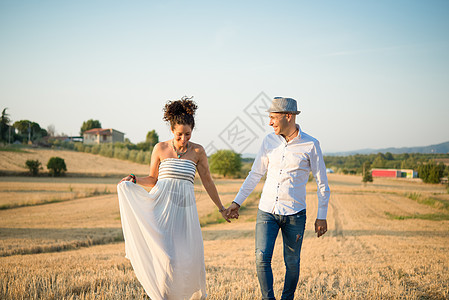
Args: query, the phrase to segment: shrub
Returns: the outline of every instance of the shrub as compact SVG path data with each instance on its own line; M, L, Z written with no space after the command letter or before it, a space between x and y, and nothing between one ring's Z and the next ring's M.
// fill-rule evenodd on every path
M74 147L76 151L80 152L84 152L84 148L85 148L84 144L80 143L76 143Z
M98 144L97 144L91 147L91 153L94 154L99 154L101 149L101 146Z
M100 146L100 150L99 154L102 156L108 157L110 158L114 157L114 150L112 145L110 144L103 144Z
M145 156L144 163L146 164L150 164L151 160L152 151L151 153L151 151L147 151L145 152Z
M134 162L136 161L136 158L139 151L135 150L130 150L129 153L128 160Z
M118 147L114 146L114 158L125 160L127 160L129 155L129 150L125 147Z
M38 160L27 160L25 164L26 164L26 166L29 170L31 174L31 175L36 176L38 173L41 168L42 170L42 165L40 161Z
M144 163L145 156L145 152L141 150L137 153L137 154L135 158L135 162L143 164L141 163Z
M51 157L48 162L47 164L47 168L52 176L59 176L65 172L66 171L67 171L66 165L64 159L63 159L59 157Z

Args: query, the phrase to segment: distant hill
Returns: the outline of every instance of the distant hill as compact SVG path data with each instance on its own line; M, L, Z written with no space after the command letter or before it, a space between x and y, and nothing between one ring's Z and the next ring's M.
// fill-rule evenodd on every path
M358 154L362 154L383 153L389 152L393 154L410 153L437 153L444 154L449 153L449 141L439 144L431 145L427 146L415 147L390 148L376 149L364 149L344 152L326 153L323 155L336 156L345 156Z

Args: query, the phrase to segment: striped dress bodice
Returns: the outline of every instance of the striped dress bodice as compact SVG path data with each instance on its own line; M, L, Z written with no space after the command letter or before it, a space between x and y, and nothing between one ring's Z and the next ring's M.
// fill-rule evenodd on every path
M194 180L196 172L196 165L193 161L186 159L169 158L162 160L159 166L159 171L158 180L170 178L175 179L187 180L194 184Z

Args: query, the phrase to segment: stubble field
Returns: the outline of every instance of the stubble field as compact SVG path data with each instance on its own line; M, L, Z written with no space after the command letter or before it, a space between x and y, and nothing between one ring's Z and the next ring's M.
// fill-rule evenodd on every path
M317 203L316 188L314 182L308 183L307 222L301 258L301 273L295 299L447 299L449 295L449 230L448 211L449 195L443 186L423 184L417 180L375 179L374 183L363 185L360 177L329 174L331 197L328 215L329 232L323 237L317 238L313 231ZM0 210L0 299L148 299L136 278L129 262L124 256L124 246L115 186L120 176L108 178L64 178L0 177L0 205L11 205ZM216 222L213 204L197 179L194 185L200 219L209 225L202 227L205 251L208 299L260 299L260 294L255 270L254 249L254 231L258 197L262 183L246 202L240 218L229 224ZM276 298L281 296L284 272L281 237L279 236L273 260ZM230 203L244 180L220 180L215 181L223 202ZM119 174L128 173L126 167L113 171Z

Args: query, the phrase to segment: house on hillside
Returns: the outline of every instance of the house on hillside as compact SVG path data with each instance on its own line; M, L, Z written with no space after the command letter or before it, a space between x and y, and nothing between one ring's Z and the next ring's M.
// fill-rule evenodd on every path
M417 178L418 176L417 172L413 170L409 169L372 169L372 176L375 177L380 177L401 178Z
M111 128L107 129L97 128L95 128L84 132L83 137L83 143L87 145L91 145L107 143L124 142L124 133L121 132Z

